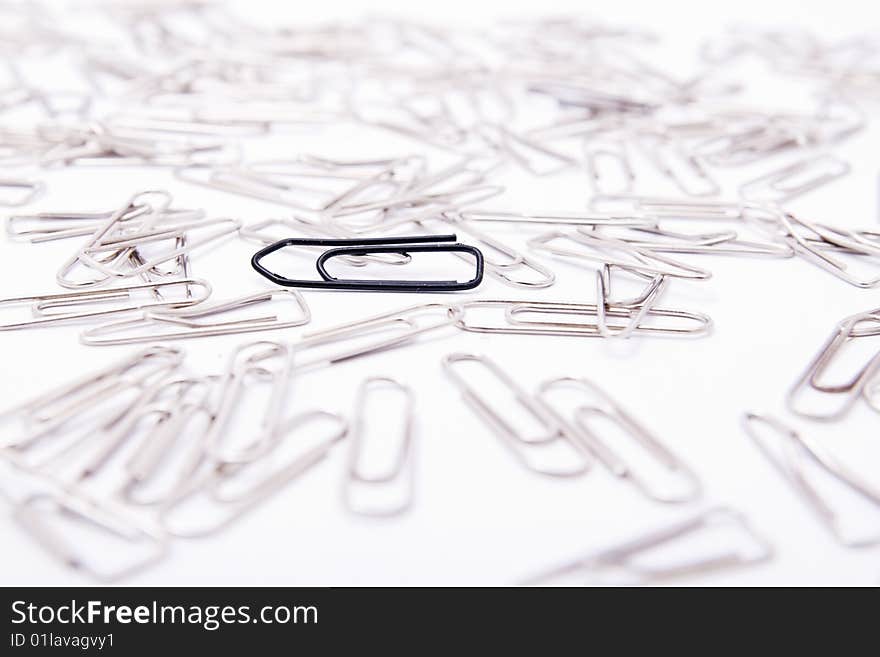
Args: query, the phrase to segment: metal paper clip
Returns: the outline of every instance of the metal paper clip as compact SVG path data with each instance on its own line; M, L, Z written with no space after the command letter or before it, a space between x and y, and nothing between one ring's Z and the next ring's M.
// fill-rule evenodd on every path
M167 552L167 541L158 533L129 517L85 499L67 494L63 498L58 494L36 494L21 501L14 510L14 519L51 554L73 569L79 570L100 581L108 583L130 576L161 560ZM73 521L90 529L99 536L109 537L132 547L143 546L147 554L132 562L108 570L102 563L96 563L95 558L72 546L57 528L50 525L47 516ZM118 549L109 551L116 557ZM99 551L105 558L107 553Z
M655 197L627 195L597 195L590 201L590 207L598 212L619 213L624 216L628 214L639 216L653 217L654 226L658 220L669 219L728 220L741 220L743 213L744 203L710 200Z
M0 299L0 306L29 305L33 316L24 320L0 324L0 331L50 325L64 322L103 317L150 309L168 309L181 308L200 303L209 297L212 290L208 282L197 279L184 279L179 281L148 283L124 287ZM160 293L181 289L188 296L178 299L165 299ZM158 298L145 298L139 302L133 302L138 293L159 294ZM120 306L116 301L125 301Z
M73 212L43 212L30 215L13 215L7 218L6 231L11 239L38 243L71 238L92 236L114 212L77 213ZM190 221L203 218L205 213L201 210L169 209L162 214L160 222L165 226L174 221ZM151 213L149 205L131 206L121 220L137 226L137 220Z
M862 538L852 538L845 533L840 515L825 498L820 489L811 484L803 465L807 459L817 465L827 474L846 486L848 490L858 495L880 509L880 492L848 469L813 440L805 437L795 430L770 416L747 413L743 419L743 427L759 449L819 517L840 543L847 547L868 547L880 543L880 534ZM784 442L781 450L774 451L767 443L767 439L761 436L755 425L763 425Z
M161 506L158 520L165 531L173 536L184 538L198 538L210 535L232 524L255 506L310 470L327 456L330 450L347 435L348 427L344 419L336 414L317 410L299 414L281 423L278 430L282 437L319 421L330 421L336 427L314 445L281 464L268 468L269 455L246 464L223 464L212 467L190 481ZM207 511L201 509L195 522L181 523L180 519L188 505L197 505L199 501L208 505ZM259 475L256 482L240 483L255 469ZM294 437L273 442L272 452L285 442L294 442ZM237 483L239 490L230 490ZM268 474L260 471L269 468Z
M250 462L266 453L279 439L279 427L293 370L292 354L287 345L266 341L241 345L235 349L230 359L216 406L215 417L205 437L205 451L215 462L231 464ZM256 436L246 441L239 436L235 437L236 445L231 447L224 443L232 442L229 435L232 416L244 406L242 400L247 392L253 393L258 384L268 385L269 394L261 420L257 425Z
M83 344L100 346L130 344L245 333L295 327L307 324L311 319L311 313L301 294L294 290L272 290L248 295L228 301L199 306L182 310L148 310L138 318L109 323L87 329L82 332L80 338ZM269 303L279 299L284 301L293 300L297 310L291 318L272 314L238 318L220 319L215 317L260 304Z
M39 440L62 429L74 420L93 410L99 405L115 399L129 390L145 388L151 382L172 372L183 362L183 352L170 347L155 346L146 348L107 367L91 373L51 390L0 414L0 420L5 421L19 420L19 435L3 440L2 446L17 449L24 449Z
M468 290L477 287L482 281L484 266L483 255L479 249L455 242L456 235L436 235L388 238L358 239L311 239L289 238L263 248L252 257L251 264L256 271L277 285L306 288L406 292L431 292ZM419 252L436 252L465 253L475 257L475 273L471 279L463 282L446 280L394 280L338 279L328 273L324 265L332 258L343 256L364 256L380 253L392 253L402 255ZM272 272L259 262L270 254L290 246L332 246L317 258L316 265L322 280L310 280L290 279Z
M453 325L459 320L462 311L458 306L436 303L428 303L403 308L304 334L300 340L291 346L297 354L297 372L312 367L325 367L366 355L408 344L419 336ZM355 340L366 337L372 338L374 333L380 336L363 344L326 355L318 355L305 359L300 357L301 353L309 354L310 350L329 344ZM433 321L424 324L418 321L426 315Z
M498 147L520 166L531 174L537 176L551 175L578 164L576 159L541 144L531 138L516 134L501 125L484 126L481 134L492 144ZM541 166L540 161L553 163L548 166ZM487 132L488 129L494 130L494 134Z
M721 187L711 175L698 157L688 152L683 152L681 148L660 142L645 146L649 159L660 172L675 184L680 191L688 196L715 196L721 193Z
M470 209L461 211L459 214L464 220L476 222L521 224L590 226L609 226L652 227L656 225L656 220L648 216L628 216L624 213L616 214L586 214L573 212L567 213L548 213L542 212L524 213L489 210Z
M487 424L522 465L535 473L552 477L572 477L584 474L589 468L590 462L582 447L571 441L570 437L563 433L555 420L545 407L515 382L507 373L491 360L484 356L462 353L454 353L446 356L442 362L445 372L460 391L463 399L482 421ZM484 367L511 392L514 398L540 425L542 433L537 436L527 436L516 428L479 392L473 387L456 370L455 365L462 362L474 362ZM558 446L568 447L565 452L577 454L577 462L565 466L553 465L542 465L537 449Z
M58 283L69 288L65 274L76 264L84 265L103 274L101 281L116 277L126 277L135 276L154 270L158 265L174 260L198 248L238 231L241 225L241 221L226 218L200 220L184 227L162 228L133 235L124 235L117 237L108 236L103 228L100 232L105 234L82 250L59 271ZM148 244L157 244L172 240L176 246L161 254L143 259L133 267L128 256L142 246ZM191 237L191 232L216 225L224 226L207 235L196 238ZM186 236L185 243L181 244L179 237Z
M351 428L351 434L346 478L343 487L343 498L346 508L352 513L365 516L384 517L396 516L404 512L412 505L414 470L412 460L413 453L414 415L415 400L413 391L408 387L389 377L370 377L363 382L359 388ZM368 396L371 390L380 390L384 388L397 391L404 397L405 403L401 420L401 435L397 441L398 447L391 467L375 474L366 472L361 463L365 429L365 415ZM354 488L365 486L375 492L402 484L406 487L401 499L393 504L367 505L357 499Z
M44 182L36 181L5 179L0 179L0 189L24 190L24 194L14 197L0 197L0 205L8 207L19 207L31 203L44 192L45 188Z
M823 382L820 378L829 369L844 346L858 339L880 335L880 308L866 312L850 316L841 321L813 360L787 393L787 402L792 412L803 417L820 421L831 421L839 419L845 415L857 401L864 387L874 376L880 367L880 349L847 381L833 384ZM815 410L806 410L801 405L801 399L807 388L830 400L840 400L838 405L829 409Z
M693 501L700 496L701 488L699 480L692 470L678 457L667 448L648 430L598 386L585 378L564 377L543 382L539 387L536 397L550 408L554 408L549 399L553 390L563 388L573 389L586 394L589 401L578 405L574 411L570 421L565 423L565 430L573 433L572 438L582 444L615 476L631 483L648 498L661 503L684 503ZM589 423L596 418L608 420L621 429L673 477L677 480L679 485L664 488L657 485L624 461ZM560 411L553 409L557 417L561 416Z
M606 308L602 311L594 304L576 304L565 302L552 302L521 300L496 300L480 299L459 304L460 316L456 323L457 328L470 332L501 334L583 337L602 337L603 332L599 325L598 313L604 312L606 333L626 330L635 335L685 336L695 337L707 334L711 331L713 321L707 316L699 313L651 307L642 315L646 323L660 319L681 320L679 325L641 325L630 329L635 315L640 312L638 308L616 307ZM499 322L479 324L467 319L467 310L476 308L491 309L504 314ZM565 321L527 319L528 314L568 317ZM623 323L609 323L608 318L627 320Z
M880 246L876 241L877 234L873 231L858 231L841 229L808 221L786 212L775 213L771 218L746 215L749 221L765 230L769 227L775 234L791 246L795 254L829 272L841 280L860 288L873 288L880 285L880 276L861 277L851 271L850 263L842 261L839 256L845 255L876 259L880 256Z
M529 239L528 246L536 250L558 256L580 259L598 263L614 265L620 268L652 275L657 274L678 278L703 280L711 278L711 272L682 263L647 249L637 247L624 241L595 234L588 234L580 231L569 233L554 231ZM557 240L567 240L575 243L581 248L573 249L551 244Z
M794 163L749 181L741 185L739 192L741 197L753 201L781 203L813 190L845 175L851 170L849 163L831 155L823 154Z
M146 435L124 464L126 479L119 489L118 494L125 503L140 506L155 506L165 502L195 474L204 457L204 437L214 420L215 415L210 400L217 377L203 377L171 381L158 389L141 413L148 414L160 414L161 420L153 430ZM169 482L163 481L157 484L155 480L164 479L169 467L174 473ZM179 448L183 453L179 463L174 462L172 455Z
M612 266L605 264L597 273L597 301L596 308L597 326L600 334L604 337L616 337L627 338L639 327L654 306L664 290L667 280L664 276L658 275L651 278L643 293L632 299L619 301L611 301L611 292ZM609 327L607 320L607 310L617 307L636 310L630 320L623 329L613 329ZM636 273L637 276L647 277L646 275Z
M534 585L556 580L563 577L585 576L597 579L611 576L611 581L637 585L758 564L769 560L773 554L773 548L751 528L744 516L728 508L720 507L704 512L693 518L628 542L578 559L529 578L525 583ZM699 555L667 564L652 565L647 561L653 551L676 545L680 541L707 531L717 531L725 526L738 532L751 542L751 551L743 547Z

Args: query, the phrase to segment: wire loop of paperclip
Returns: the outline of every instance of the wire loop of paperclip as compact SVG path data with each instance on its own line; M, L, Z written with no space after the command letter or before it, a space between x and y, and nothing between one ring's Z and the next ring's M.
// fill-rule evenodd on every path
M413 502L413 446L415 401L412 389L390 377L373 376L365 379L359 387L350 433L347 473L343 487L343 499L346 507L352 514L374 517L393 517L401 514L410 508ZM386 471L373 474L364 471L360 462L362 457L365 429L365 415L369 392L383 387L397 392L404 397L405 403L401 422L402 436L398 439L399 445L391 467ZM405 490L396 503L368 504L360 500L355 490L359 486L366 486L375 492L403 483Z

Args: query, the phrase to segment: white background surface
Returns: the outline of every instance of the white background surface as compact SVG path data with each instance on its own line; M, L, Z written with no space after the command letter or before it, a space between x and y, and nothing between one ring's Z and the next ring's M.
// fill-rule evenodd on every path
M776 549L772 561L750 569L690 579L685 583L723 585L875 585L880 577L880 549L846 550L837 544L750 443L738 423L745 410L771 411L824 442L839 458L868 478L878 481L878 416L861 404L844 422L821 427L792 419L783 406L784 393L842 317L877 306L877 292L853 288L801 260L682 257L712 270L714 277L706 283L674 282L662 305L708 313L716 326L709 338L676 340L643 338L624 343L572 338L488 336L450 332L440 339L301 376L296 382L290 411L318 406L349 413L357 384L367 375L386 374L405 380L416 390L418 409L416 501L411 514L385 522L346 515L340 501L344 445L315 470L221 534L201 541L175 541L169 559L125 583L160 585L267 585L510 584L547 567L690 515L705 506L728 505L744 513ZM465 406L440 369L442 356L455 350L489 354L528 388L552 376L585 376L601 384L694 468L706 487L702 503L678 508L654 504L598 467L581 480L553 481L525 472ZM877 15L868 3L736 3L732 4L619 2L588 4L594 17L653 30L686 52L728 23L811 27L830 37L878 27ZM249 222L286 214L285 208L185 185L163 170L81 169L39 174L49 185L49 193L27 209L96 211L115 208L137 189L168 188L183 207L203 206L213 215L233 216ZM133 348L87 348L77 343L77 326L3 333L0 399L8 405L125 355ZM835 151L852 163L852 175L792 203L790 209L831 224L855 228L878 225L878 129L876 124ZM54 272L73 244L26 245L0 241L0 297L55 290ZM8 585L84 584L89 582L50 559L12 524L8 512L0 520L4 559L0 560L0 583ZM265 152L349 154L420 151L421 145L350 127L312 132L296 129L272 141ZM588 187L578 171L538 181L513 172L506 180L511 190L497 205L513 208L572 210L584 207ZM267 287L247 264L253 245L236 240L194 258L194 274L211 280L218 300ZM408 295L306 293L316 328L421 301ZM595 301L593 272L561 262L550 263L560 278L554 287L536 294L508 288L491 279L469 297ZM429 6L384 2L370 7L453 23L535 12L506 3L434 3ZM181 343L198 371L220 371L232 346L249 339L233 336ZM290 21L357 16L361 9L344 3L324 2L279 9ZM757 171L737 171L723 178L729 193ZM582 10L588 3L540 3L543 10ZM769 106L790 102L782 89L760 97ZM257 337L294 340L302 331L295 329ZM246 3L251 15L268 16L268 4ZM865 525L880 526L879 515L864 515ZM506 238L517 245L532 232Z

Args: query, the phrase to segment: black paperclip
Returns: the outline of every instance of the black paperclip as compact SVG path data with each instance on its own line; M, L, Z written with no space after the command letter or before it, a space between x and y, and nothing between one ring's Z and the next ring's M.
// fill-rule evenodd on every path
M288 238L269 245L256 252L250 262L256 271L277 285L292 287L327 289L381 291L428 292L459 291L473 289L482 282L484 270L484 260L482 252L476 247L454 242L457 238L455 234L447 235L411 236L385 238L339 239ZM465 282L440 280L383 280L341 279L331 276L325 268L325 263L333 257L350 256L360 257L380 253L392 253L405 256L412 252L439 252L466 253L472 255L476 261L475 277ZM321 246L332 247L322 253L316 261L317 270L322 280L303 280L286 278L270 271L260 263L261 258L288 246Z

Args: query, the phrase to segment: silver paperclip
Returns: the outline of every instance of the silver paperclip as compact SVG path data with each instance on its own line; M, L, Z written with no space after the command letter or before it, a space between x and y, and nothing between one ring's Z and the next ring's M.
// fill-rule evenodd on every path
M626 142L622 139L606 140L586 139L583 146L588 177L591 186L595 195L620 194L629 194L633 192L635 180L635 174L631 164L629 153ZM607 162L608 166L620 181L617 187L609 187L607 180L610 176L606 174L602 162Z
M853 538L845 533L840 514L830 505L819 488L811 484L805 471L804 464L807 459L819 466L824 472L843 484L851 491L880 509L880 491L861 479L811 439L805 437L795 430L770 416L747 413L742 420L744 429L760 450L806 502L833 534L840 543L847 547L868 547L880 543L880 533L861 538ZM781 450L774 451L767 443L767 439L761 436L755 427L758 423L767 427L780 439L785 440Z
M711 272L677 261L645 248L641 248L621 240L579 231L570 233L555 231L546 233L530 239L527 243L532 249L558 256L586 260L594 263L615 265L619 268L651 275L659 274L676 278L703 280L711 278ZM573 249L551 244L558 240L567 240L575 243L579 248Z
M684 503L693 501L700 496L701 488L699 480L692 470L678 457L667 448L648 430L598 386L585 378L565 377L546 381L540 385L536 396L539 401L554 410L554 416L563 417L548 398L553 390L564 388L574 389L586 395L589 401L579 404L565 425L565 430L573 433L572 439L580 442L615 476L631 483L648 498L661 503ZM679 483L663 489L625 462L615 451L589 424L596 417L608 420L624 431Z
M37 181L5 179L0 179L0 189L5 189L24 190L24 193L16 197L0 197L0 205L8 207L19 207L31 203L44 192L45 188L44 183Z
M880 349L848 380L837 384L823 382L820 378L831 366L844 345L860 338L867 338L880 335L880 308L850 316L841 321L813 360L787 393L786 400L792 412L803 417L820 421L831 421L839 419L845 415L857 401L864 387L874 376L880 366ZM807 388L829 400L839 401L837 405L828 409L808 410L802 407L801 398Z
M162 535L129 517L77 496L44 493L32 495L19 503L14 510L14 519L51 554L73 569L80 570L99 581L108 583L133 575L163 558L168 550L167 541ZM97 535L121 541L127 546L133 548L142 547L146 553L132 562L108 568L102 563L71 544L63 535L59 535L59 529L50 525L45 516L52 516L74 522L91 530ZM113 549L97 550L102 562L111 561L108 556L118 557L119 547Z
M752 529L743 515L728 508L721 507L708 510L692 518L617 546L588 555L529 578L524 583L534 585L576 576L593 578L589 583L604 583L610 577L610 583L642 585L660 581L758 564L769 560L773 554L773 547ZM736 531L751 542L751 550L740 545L736 548L703 554L670 563L653 565L648 561L652 552L676 545L680 541L707 531L717 531L725 526Z
M171 347L154 346L146 348L111 365L53 389L0 414L0 421L7 422L19 421L18 434L0 441L0 446L17 450L26 448L35 442L62 429L74 420L94 410L96 406L115 399L130 390L142 389L158 378L162 378L179 367L183 360L183 352Z
M121 499L129 504L140 506L154 506L166 502L175 491L180 489L197 470L204 457L204 437L215 417L210 400L217 377L182 379L169 382L159 389L143 412L162 414L162 420L140 443L124 464L126 479L117 492ZM172 454L179 450L183 453L175 463ZM169 468L175 475L169 479L167 473ZM156 480L163 480L157 485Z
M389 377L371 377L363 381L359 388L352 422L347 471L343 487L343 498L346 508L353 514L377 517L389 517L399 515L411 507L413 499L414 472L413 461L414 410L415 406L413 391L407 386ZM370 391L383 388L396 391L403 395L405 403L401 420L401 434L397 441L396 455L390 468L375 474L366 472L361 463L365 430L365 417L367 401ZM402 483L405 487L401 500L393 504L367 505L356 499L355 488L366 486L374 492L380 492L382 488L393 487Z
M317 331L304 333L299 341L290 345L297 354L297 372L311 367L320 368L411 343L417 337L454 325L459 319L462 312L459 307L438 303L425 303L379 314ZM311 358L303 359L298 356L302 353L309 354L310 350L328 344L355 340L366 337L371 337L374 333L379 335L378 339L368 341L364 344L325 355L316 355ZM419 320L427 316L430 322L420 324ZM388 337L383 335L390 332Z
M15 297L0 299L0 306L29 305L33 316L27 319L0 324L0 330L8 330L37 327L78 320L106 317L141 310L178 309L200 303L209 297L211 290L210 284L203 280L195 279L185 279L176 281L138 284L131 286L74 292ZM160 295L174 289L180 289L187 295L179 299L165 299ZM159 295L157 299L146 298L139 302L133 301L139 293ZM120 306L116 301L125 301ZM199 291L193 296L193 289Z
M589 214L574 212L565 213L557 212L539 212L525 213L491 210L470 209L461 211L459 214L464 220L476 222L526 224L580 226L652 227L656 226L656 219L648 216L629 216L625 213Z
M245 333L295 327L307 324L311 319L311 313L302 295L297 290L275 289L208 305L203 304L182 310L151 309L143 312L141 317L104 324L84 330L80 337L82 343L88 345L118 345ZM288 318L274 314L224 319L217 319L225 313L233 313L238 310L277 300L293 300L296 307L294 315Z
M269 457L283 442L294 442L294 437L275 441L266 457L243 464L216 465L195 476L177 491L161 506L158 520L165 531L173 536L184 538L198 538L210 535L232 524L255 506L323 461L333 447L347 435L348 426L343 417L323 411L307 411L299 414L281 423L278 430L281 437L320 421L330 421L335 427L327 436L282 464L269 463ZM196 506L200 502L208 507L198 513L195 521L181 522L180 517L184 516L187 505ZM255 470L259 476L256 481L248 481L248 475ZM268 469L268 473L259 471Z
M484 356L462 353L453 353L445 357L442 362L445 372L460 391L465 402L492 430L523 466L538 474L553 477L578 477L589 470L590 461L582 446L572 442L570 437L563 432L547 409L513 380L507 373L491 360ZM511 392L514 398L540 425L542 433L537 436L527 436L510 423L480 392L468 383L466 379L457 372L455 365L462 362L474 362L484 367ZM577 461L568 465L542 465L536 448L555 448L560 445L566 446L569 459L572 452L577 455Z
M216 406L215 418L205 436L205 453L216 462L222 464L246 463L255 460L270 450L280 438L279 429L293 370L292 352L287 345L268 341L242 344L232 353ZM245 440L237 435L235 447L228 446L231 420L237 411L241 411L243 397L248 391L252 393L256 384L268 384L269 396L255 435Z
M782 203L822 186L847 174L851 170L850 163L828 154L822 154L789 165L749 181L741 185L739 191L741 197L752 201Z
M600 312L604 312L606 333L630 329L635 315L639 313L639 309L616 306L600 311L596 304L577 304L562 302L481 299L458 304L460 317L456 320L456 326L464 331L493 334L532 335L582 337L602 337L598 316ZM643 315L645 323L633 328L629 332L636 335L646 335L696 337L708 334L713 326L709 316L692 312L651 307ZM477 323L467 318L467 309L491 309L502 314L501 320L494 323ZM529 314L569 317L564 321L525 319ZM665 325L650 325L658 320L680 320L679 324ZM609 318L627 320L621 324L607 322Z

